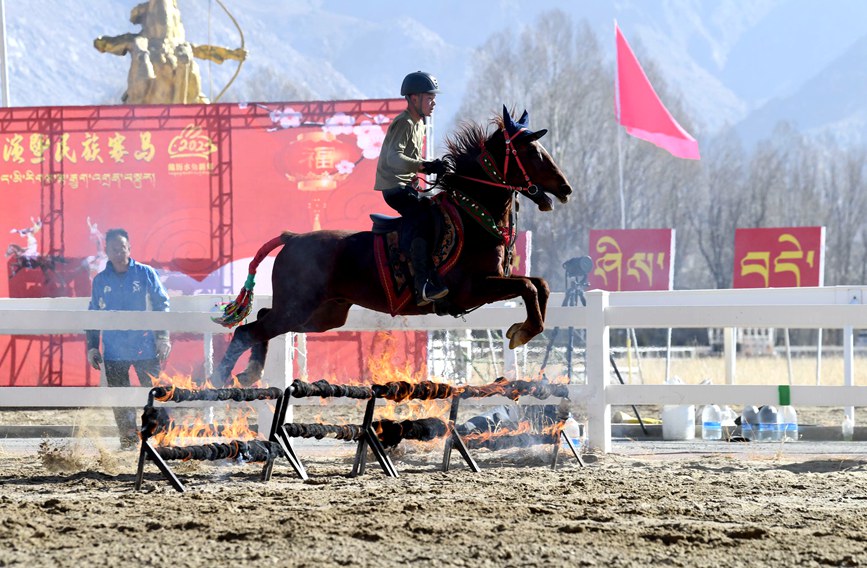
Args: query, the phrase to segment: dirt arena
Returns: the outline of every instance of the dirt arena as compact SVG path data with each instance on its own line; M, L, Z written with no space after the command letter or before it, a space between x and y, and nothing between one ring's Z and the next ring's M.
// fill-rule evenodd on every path
M90 440L44 442L36 453L0 447L0 566L408 566L712 566L867 566L867 454L807 455L769 446L703 452L639 451L588 457L587 468L565 459L555 472L548 465L550 448L473 452L483 471L472 474L454 452L451 472L440 472L441 448L407 448L394 458L401 477L386 478L372 457L364 476L349 479L353 446L344 444L341 452L299 453L311 476L307 482L298 479L284 460L279 462L269 483L259 481L260 465L169 462L188 489L178 494L149 462L142 492L133 492L137 452L100 449Z

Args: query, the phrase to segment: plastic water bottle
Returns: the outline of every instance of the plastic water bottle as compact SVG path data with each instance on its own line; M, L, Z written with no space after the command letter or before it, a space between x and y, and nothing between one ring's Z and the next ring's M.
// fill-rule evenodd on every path
M845 441L852 441L854 434L854 423L853 419L849 416L845 414L842 424L842 436Z
M761 407L758 413L758 433L755 439L760 442L772 442L777 438L778 426L778 411L776 407L771 405L766 405Z
M721 415L720 409L715 403L704 407L702 411L702 439L707 440L719 440L722 438Z
M580 450L581 446L582 430L579 424L570 413L567 419L564 423L563 432L570 441L576 450Z
M798 420L796 411L793 406L786 405L781 407L778 415L782 430L782 441L797 441L799 437Z
M748 440L756 440L758 432L757 430L758 422L758 408L753 405L745 405L741 415L741 432L743 437Z

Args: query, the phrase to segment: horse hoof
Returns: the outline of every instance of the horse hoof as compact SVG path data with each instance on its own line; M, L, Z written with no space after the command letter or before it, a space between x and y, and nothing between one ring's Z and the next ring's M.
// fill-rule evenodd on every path
M532 339L533 335L528 332L524 330L518 330L510 339L509 345L510 349L514 349L527 343Z
M520 323L516 323L511 325L508 329L506 333L506 338L511 340L515 334L521 327L524 324Z
M261 378L245 370L240 373L236 376L237 382L243 387L249 387L253 384L259 381Z
M244 387L248 387L253 384L258 382L262 379L263 371L263 365L255 361L250 361L244 371L238 374L237 377L238 382Z

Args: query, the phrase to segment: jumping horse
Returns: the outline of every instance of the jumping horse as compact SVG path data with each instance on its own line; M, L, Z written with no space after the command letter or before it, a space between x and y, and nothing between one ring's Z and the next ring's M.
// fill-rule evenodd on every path
M272 307L259 310L256 321L238 326L217 371L216 381L228 382L237 359L248 349L252 349L248 364L237 380L246 386L260 380L270 339L288 332L321 332L343 326L352 304L394 315L415 315L431 313L460 315L489 303L520 297L527 309L526 321L511 325L506 334L512 348L525 344L543 331L549 287L543 278L510 275L510 259L516 233L517 193L527 197L544 212L553 209L552 196L565 204L573 190L562 172L539 141L548 130L530 131L527 110L516 123L504 106L502 118L494 117L491 132L476 123L465 123L446 140L448 170L435 183L442 191L433 198L444 209L449 209L460 229L456 251L447 265L438 265L438 273L451 292L442 301L419 307L412 300L396 306L387 282L388 263L376 254L378 231L375 220L374 231L355 232L324 230L301 234L286 232L263 245L251 263L247 280L236 300L226 305L216 322L228 327L240 324L250 312L256 267L274 249L283 245L275 259L272 274Z

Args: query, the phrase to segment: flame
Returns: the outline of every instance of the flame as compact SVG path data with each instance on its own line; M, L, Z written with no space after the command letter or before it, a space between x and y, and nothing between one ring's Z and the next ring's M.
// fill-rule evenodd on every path
M247 441L262 438L250 427L249 418L256 411L248 404L240 407L236 404L225 404L225 418L219 423L206 421L200 416L191 417L186 415L180 423L171 418L165 429L154 434L150 439L157 446L174 446L182 439L222 438ZM171 400L175 389L202 390L215 388L209 379L197 381L190 375L169 375L163 371L158 377L151 377L152 387L167 387L166 395L155 400L162 402ZM235 376L232 376L232 383L224 388L243 388ZM261 381L252 386L261 386ZM269 406L273 407L273 402L268 402Z
M412 364L409 360L401 366L397 365L394 361L396 351L395 338L390 332L376 332L371 346L373 353L367 360L367 369L372 379L374 384L383 384L388 382L403 381L411 383L417 383L428 379L426 364L417 370L412 370Z
M249 420L254 411L250 407L239 409L226 405L226 420L220 424L205 421L201 416L186 417L179 423L172 418L165 430L155 433L151 439L156 446L170 446L177 445L180 439L224 438L229 439L247 441L257 439L259 434L250 427Z
M165 371L161 371L158 377L151 376L152 387L166 387L167 391L166 396L155 399L163 402L171 399L175 389L202 390L220 388L259 388L264 386L260 380L250 385L242 385L234 374L232 377L232 382L222 387L215 387L209 378L206 378L202 381L197 380L191 375L184 375L180 374L168 375Z
M493 431L487 432L473 432L462 437L465 443L469 446L480 446L488 442L494 442L524 435L532 437L521 442L525 444L542 443L542 440L547 443L558 439L563 423L561 422L550 424L541 428L537 428L529 421L522 421L511 427L498 428ZM534 437L537 441L531 441Z
M372 343L373 354L367 358L367 368L374 384L383 384L393 382L404 382L414 384L429 380L426 364L416 370L412 368L412 362L408 361L401 365L394 363L396 348L394 336L388 332L377 332ZM449 412L449 400L424 400L414 399L400 402L388 401L382 406L378 406L376 412L377 418L400 421L405 420L415 420L423 418L444 418Z

